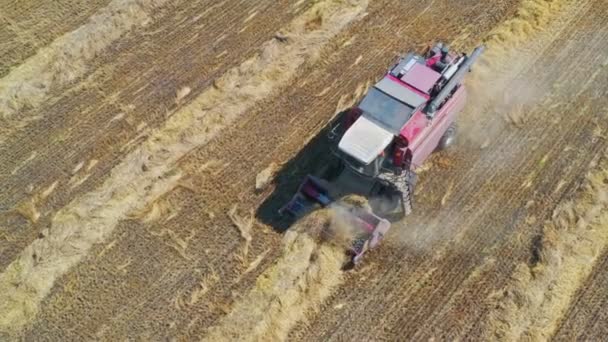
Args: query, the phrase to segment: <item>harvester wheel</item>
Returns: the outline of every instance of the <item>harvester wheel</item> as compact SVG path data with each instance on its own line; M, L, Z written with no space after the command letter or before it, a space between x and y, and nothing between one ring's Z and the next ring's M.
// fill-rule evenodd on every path
M380 178L384 181L381 191L374 194L378 197L370 199L370 204L374 210L378 215L387 219L392 222L398 221L411 213L413 206L414 189L416 181L416 174L412 171L407 171L398 175L389 173L381 174Z
M413 171L409 171L407 175L406 181L406 188L402 190L404 212L406 216L412 213L413 209L413 202L415 186L417 179L417 175Z
M413 188L412 186L408 184L409 191L403 193L403 208L405 216L407 216L411 214L413 210Z
M453 122L444 133L439 142L436 148L436 151L438 151L446 149L450 146L453 145L456 139L457 130L457 126L455 122Z

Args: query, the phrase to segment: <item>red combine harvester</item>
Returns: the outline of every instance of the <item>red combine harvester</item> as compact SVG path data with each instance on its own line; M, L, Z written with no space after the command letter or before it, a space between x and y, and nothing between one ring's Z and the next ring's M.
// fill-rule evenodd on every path
M376 246L388 232L391 221L399 220L411 212L415 180L414 170L422 164L433 151L446 148L454 142L456 131L455 118L465 105L467 93L462 83L465 76L484 50L484 46L477 47L470 56L454 54L443 43L438 43L421 55L410 53L400 59L379 82L372 87L358 105L345 112L343 116L331 125L328 136L332 153L336 156L334 164L326 166L317 176L308 175L300 186L296 194L279 212L299 217L319 206L329 206L334 200L349 194L357 194L367 198L374 213L366 213L351 207L352 222L359 233L349 251L353 266L360 260L365 251Z

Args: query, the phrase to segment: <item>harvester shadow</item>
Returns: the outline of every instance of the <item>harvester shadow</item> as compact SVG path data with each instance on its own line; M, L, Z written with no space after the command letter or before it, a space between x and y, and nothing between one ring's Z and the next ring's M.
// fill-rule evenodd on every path
M276 174L272 183L274 189L259 207L256 213L256 218L263 223L268 225L278 232L284 232L295 223L296 219L287 214L283 215L279 215L279 209L283 207L292 197L296 192L299 186L308 174L314 174L325 165L329 165L336 158L330 150L330 144L327 136L333 123L341 118L345 112L340 112L312 139L300 150L296 156L282 166L282 167Z

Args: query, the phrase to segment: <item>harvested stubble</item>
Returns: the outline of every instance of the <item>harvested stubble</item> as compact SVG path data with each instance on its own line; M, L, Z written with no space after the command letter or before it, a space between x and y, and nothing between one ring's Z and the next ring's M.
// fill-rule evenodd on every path
M285 234L282 255L265 271L259 276L253 289L234 304L232 310L214 327L210 329L204 341L268 341L285 340L289 332L295 324L306 318L307 312L318 309L321 304L343 280L341 269L346 260L345 245L351 242L353 229L345 218L345 209L341 203L330 208L315 211L300 221ZM364 200L356 197L350 197L343 200L348 206L357 206L369 209Z
M219 132L254 105L290 83L303 63L317 60L323 47L350 23L361 17L367 5L367 0L325 0L317 2L308 10L296 18L284 31L288 39L285 43L274 39L262 45L260 53L234 68L215 81L213 86L170 117L163 127L151 132L148 139L131 152L114 168L106 181L98 188L76 199L59 211L53 219L48 235L35 241L24 249L17 259L10 264L0 276L0 332L17 333L35 317L40 303L50 291L56 279L64 274L87 255L92 246L108 238L120 220L128 218L130 214L140 212L149 205L180 184L181 172L174 166L180 158L193 149L204 145ZM324 18L318 28L306 29L306 23L320 15Z
M0 80L0 117L9 118L26 108L35 107L41 104L53 88L63 86L83 76L86 72L90 62L100 53L131 29L148 25L152 20L151 13L168 1L166 0L113 0L108 6L100 10L89 19L87 23L57 39L48 46L43 48L21 65L13 70L5 77Z
M533 241L533 261L531 265L524 263L520 264L512 275L510 283L490 299L489 307L493 308L488 322L487 337L491 339L512 340L522 339L535 340L545 340L550 339L571 302L572 297L591 272L596 261L608 245L608 159L604 156L597 167L589 174L583 187L575 199L561 204L556 208L550 221L545 224L538 240Z

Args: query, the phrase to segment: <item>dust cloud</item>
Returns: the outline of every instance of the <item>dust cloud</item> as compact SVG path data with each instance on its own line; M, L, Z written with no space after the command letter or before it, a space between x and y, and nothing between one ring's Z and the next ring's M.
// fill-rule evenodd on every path
M524 0L515 16L493 29L484 40L487 49L480 59L472 68L472 73L464 80L469 92L467 106L459 118L460 137L467 143L482 149L493 143L493 138L503 130L521 128L529 120L532 107L539 104L545 95L551 91L551 85L540 82L540 75L546 75L555 72L546 66L533 62L552 41L553 37L550 33L558 31L568 23L568 15L576 5L574 1L560 0L552 1Z
M464 79L468 94L466 107L459 115L457 124L459 128L458 138L463 149L469 151L478 151L502 142L494 140L502 131L522 128L533 114L533 109L543 102L545 96L553 90L552 85L543 83L540 77L556 72L543 65L535 64L534 60L544 51L554 38L550 33L558 31L567 24L572 8L576 6L575 2L564 0L549 1L535 0L523 0L515 16L494 28L483 41L487 49ZM451 222L428 216L419 220L407 219L403 222L394 223L390 233L389 241L417 253L429 253L457 238L444 232L463 229ZM524 140L514 142L507 147L487 149L492 151L496 167L510 166L521 155L520 151L527 147ZM454 185L450 184L446 188L441 203L450 196ZM483 212L484 208L479 206L471 215ZM420 171L433 167L428 161Z

